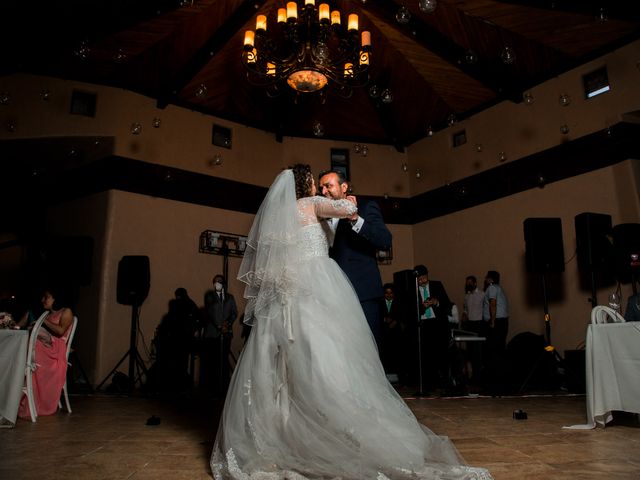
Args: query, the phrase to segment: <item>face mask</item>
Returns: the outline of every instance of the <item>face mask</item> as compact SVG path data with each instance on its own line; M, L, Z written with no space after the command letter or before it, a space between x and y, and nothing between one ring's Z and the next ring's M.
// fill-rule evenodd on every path
M222 291L223 285L219 282L215 282L214 285L215 290L218 292Z

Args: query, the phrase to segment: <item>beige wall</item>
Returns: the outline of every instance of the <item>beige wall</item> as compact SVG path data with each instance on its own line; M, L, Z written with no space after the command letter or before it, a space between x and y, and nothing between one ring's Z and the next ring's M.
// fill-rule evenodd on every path
M51 209L48 216L50 232L55 234L88 235L95 239L92 284L88 287L82 288L77 312L81 321L77 336L78 353L89 376L96 384L105 377L129 348L129 335L131 323L131 307L118 304L116 299L118 263L124 255L146 255L150 257L151 284L149 295L141 307L140 326L146 342L139 342L139 351L146 359L145 345L149 346L157 326L168 308L168 303L177 287L183 286L198 305L202 306L205 291L211 287L212 276L223 271L223 257L198 253L198 241L200 233L207 229L247 235L253 219L251 215L118 191L110 191L104 193L62 204ZM411 226L391 226L395 241L395 257L393 265L383 267L383 274L389 282L400 261L410 268L412 260ZM229 258L229 291L235 295L240 313L244 311L243 284L235 279L241 259ZM240 336L241 326L239 322L235 326L235 341L232 349L237 353L241 346ZM126 372L129 365L126 361L119 370Z
M148 346L156 328L168 308L168 302L172 299L176 288L183 286L198 305L202 306L205 291L210 288L213 275L223 271L223 257L198 253L199 234L206 229L242 234L248 232L253 216L249 215L118 191L110 191L107 235L109 244L103 273L102 302L100 320L101 340L97 366L98 378L107 373L127 350L131 320L131 307L118 304L116 298L118 263L124 255L147 255L150 259L151 285L148 297L141 307L140 324ZM232 280L229 289L237 298L241 311L244 304L242 300L242 290L239 282ZM234 280L241 260L235 258L229 258L229 277Z
M10 92L11 102L0 110L0 122L16 124L16 132L0 129L0 139L64 136L112 136L116 138L114 154L233 180L268 186L281 168L297 162L309 163L316 172L330 167L330 148L351 149L351 173L356 194L409 196L409 179L401 168L407 157L388 146L368 145L368 157L357 156L353 151L354 143L315 139L301 139L286 137L278 144L273 134L171 106L159 111L152 99L119 89L28 75L0 77L0 90ZM117 263L123 255L149 255L151 260L152 289L141 311L141 324L148 345L176 287L184 286L199 305L214 273L222 272L222 257L197 254L198 233L206 229L246 234L254 216L120 192L113 191L101 195L64 203L50 210L50 233L87 234L96 238L97 277L90 287L82 289L78 311L82 324L78 331L78 342L91 346L81 352L83 364L91 379L97 383L104 377L128 349L131 309L116 303ZM71 94L74 88L99 94L95 119L68 114ZM412 249L410 227L393 228L396 241L396 258L410 266ZM229 150L211 145L211 128L214 123L231 128L233 148ZM229 287L243 310L242 287L235 279ZM15 252L3 251L3 271L17 261ZM230 258L230 278L234 279L240 260ZM131 125L136 122L142 123L142 134L131 135ZM211 161L216 153L222 154L222 166L212 166ZM45 90L50 92L48 101L41 100L40 93ZM161 119L160 128L152 128L154 117ZM389 266L385 278L390 281L394 275ZM236 335L235 350L240 349L239 335Z
M501 274L501 282L508 296L510 305L510 337L526 330L540 334L544 331L542 295L540 291L541 276L526 273L523 222L527 217L560 217L562 221L565 258L565 274L549 274L550 298L549 310L552 317L552 340L559 350L574 349L584 340L591 307L588 299L591 295L590 286L581 286L575 253L576 245L574 223L575 215L585 212L605 213L611 215L614 224L640 221L640 206L637 195L639 186L632 178L632 164L639 162L630 160L617 165L525 192L416 225L414 231L415 243L415 262L428 265L431 278L443 281L449 295L457 305L462 305L464 294L463 288L466 275L476 275L481 283L487 270L498 270ZM597 292L599 304L607 304L608 294L616 287L612 285ZM630 293L630 285L623 285L625 299Z
M11 123L17 126L15 133L0 128L0 139L60 136L112 136L116 137L115 154L127 157L263 186L269 186L278 170L296 162L310 163L315 172L330 167L330 148L345 148L351 150L352 179L358 193L372 195L409 196L409 178L401 169L407 155L399 153L391 146L369 145L368 157L357 156L353 151L354 143L315 139L284 138L282 143L276 142L274 134L265 132L170 105L164 111L156 108L154 100L134 93L114 88L28 75L0 76L0 91L10 92L10 104L0 109L0 125ZM74 88L97 94L97 112L95 118L69 114L69 102ZM213 146L211 142L211 131L213 123L232 128L232 149ZM131 125L137 122L142 125L142 134L131 135ZM222 154L223 165L214 167L210 163L216 154ZM50 91L50 100L43 101L40 95L43 90ZM159 129L152 126L154 117L161 120Z
M550 306L553 323L552 339L560 350L576 348L583 340L590 309L590 291L580 284L574 255L575 247L574 216L583 212L610 213L614 224L640 221L640 169L637 159L515 195L416 225L413 232L415 261L427 263L433 278L443 280L450 296L459 306L462 302L464 277L470 273L482 278L488 269L500 270L511 305L510 336L524 331L543 332L540 280L525 273L523 219L530 217L558 217L562 218L565 258L568 262L565 273L558 278L561 289L553 292L554 298ZM418 168L424 172L420 180L411 175L411 194L415 195L500 165L499 152L504 151L509 162L607 127L620 121L623 114L640 108L640 72L637 68L637 59L640 54L640 42L635 42L602 58L575 69L530 90L534 98L533 105L504 102L417 143L407 152L411 174ZM584 99L581 75L607 65L611 91L589 100ZM459 148L452 148L451 135L462 129L466 130L468 142ZM563 92L571 97L570 106L562 107L558 101ZM598 301L605 304L611 287L598 293ZM569 125L570 133L565 136L560 131L560 125ZM624 286L625 295L629 293L629 286Z
M640 40L599 59L586 64L529 90L534 99L533 104L503 102L481 113L443 130L411 146L408 153L408 162L412 173L421 168L423 174L420 180L411 175L411 196L421 193L500 165L499 152L505 152L508 162L558 145L564 141L575 139L619 122L623 114L640 109L640 71L637 67L637 62L640 57ZM611 91L588 100L584 98L582 75L603 66L607 66ZM467 143L457 148L452 147L451 136L462 129L466 131ZM560 106L559 97L564 92L572 98L568 107ZM568 135L563 135L559 128L565 124L571 129ZM477 144L482 147L481 153L476 150Z
M0 107L0 124L15 123L15 133L0 128L0 139L78 135L82 136L103 135L116 137L115 154L258 185L269 185L280 168L298 161L309 162L316 171L328 167L330 148L351 148L352 179L357 193L409 197L499 165L498 152L504 151L510 161L617 123L623 113L640 109L639 72L636 66L640 42L635 43L532 89L534 105L503 103L411 146L406 154L400 154L391 147L370 145L367 158L355 156L352 143L315 139L284 138L282 144L275 141L274 135L172 106L159 110L152 99L118 89L28 75L0 76L0 90L10 92L10 105ZM142 310L141 323L148 343L177 285L186 287L199 305L213 274L222 269L222 258L197 253L197 238L202 230L211 229L241 233L248 231L253 216L116 191L56 206L51 212L49 229L96 236L103 250L97 252L97 280L84 295L83 323L96 322L85 334L89 343L96 336L96 352L90 374L97 383L127 350L131 308L117 304L115 292L118 260L124 255L150 255L152 288ZM563 219L566 259L570 258L574 248L573 216L584 211L610 213L615 224L640 220L638 192L640 172L637 162L627 162L413 226L390 225L394 238L394 261L381 269L384 281L391 281L394 272L424 261L435 277L444 281L453 299L460 304L462 280L468 272L481 276L489 267L501 270L511 300L512 334L526 330L541 331L541 307L526 293L534 282L527 282L524 270L522 220L531 216L555 216ZM562 349L575 347L584 337L589 292L579 289L574 259L562 277L562 300L551 303L555 343ZM582 97L581 75L606 63L613 91L586 102ZM92 118L67 114L73 87L98 93L97 116ZM211 127L214 123L233 128L233 149L211 146ZM451 149L451 133L466 127L468 144ZM559 94L567 93L573 99L569 107L558 106ZM210 163L216 152L223 155L223 165L214 168ZM131 135L130 128L135 121L144 126L141 135ZM234 278L240 261L232 258L230 276ZM241 286L232 282L230 291L241 298ZM568 124L571 134L563 138L559 126ZM50 91L50 100L44 102L39 95L42 90ZM160 128L152 128L153 118L161 118ZM402 172L402 163L409 162L409 173ZM413 175L418 168L424 172L420 180Z
M414 230L413 226L403 225L394 225L392 224L387 226L393 235L393 259L390 265L381 265L380 270L383 282L393 282L393 274L398 271L408 269L412 269L414 265Z

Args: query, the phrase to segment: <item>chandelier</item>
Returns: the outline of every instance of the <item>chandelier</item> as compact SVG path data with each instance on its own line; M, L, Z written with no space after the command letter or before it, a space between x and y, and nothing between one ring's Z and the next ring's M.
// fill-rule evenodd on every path
M371 51L371 35L369 31L358 32L358 15L351 13L346 18L346 27L338 10L331 11L328 2L315 6L315 0L300 0L305 3L300 9L294 1L287 2L286 8L277 8L277 25L268 29L267 15L257 14L255 31L249 30L245 32L243 58L243 63L247 69L248 80L253 84L269 87L267 93L271 95L280 91L280 86L286 84L297 92L317 92L332 83L343 96L350 96L353 87L363 86L367 83Z

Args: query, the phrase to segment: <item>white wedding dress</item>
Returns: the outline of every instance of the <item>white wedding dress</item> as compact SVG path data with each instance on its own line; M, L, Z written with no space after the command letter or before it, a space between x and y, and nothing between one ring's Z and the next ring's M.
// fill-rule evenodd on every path
M259 212L248 242L257 258L245 255L239 278L248 284L245 294L249 300L245 316L252 318L254 326L234 372L224 407L211 460L214 479L265 480L340 479L344 480L427 479L491 479L487 470L466 466L451 442L421 425L385 377L376 346L352 285L337 264L328 257L327 235L321 217L346 217L354 212L354 206L346 200L334 201L319 197L306 197L295 202L295 192L286 191L286 208L268 195ZM269 193L279 185L286 190L293 188L293 173L285 170L276 180ZM293 200L295 224L275 226L277 216L290 212ZM260 261L261 247L267 250Z

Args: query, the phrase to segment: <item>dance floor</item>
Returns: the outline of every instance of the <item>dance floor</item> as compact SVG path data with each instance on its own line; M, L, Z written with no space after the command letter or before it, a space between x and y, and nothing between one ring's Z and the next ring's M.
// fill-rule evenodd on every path
M108 479L156 480L211 479L208 462L221 406L220 400L188 397L169 399L99 395L76 395L71 398L73 413L39 418L37 423L19 420L14 429L0 429L0 478L9 480ZM524 397L435 398L407 399L409 405L421 422L436 432L450 437L469 464L489 468L496 480L517 479L640 479L640 425L636 416L621 414L606 429L586 430L563 430L562 426L585 422L585 396L541 395ZM513 420L513 411L517 409L525 410L527 420ZM159 425L146 425L151 416L159 417Z

